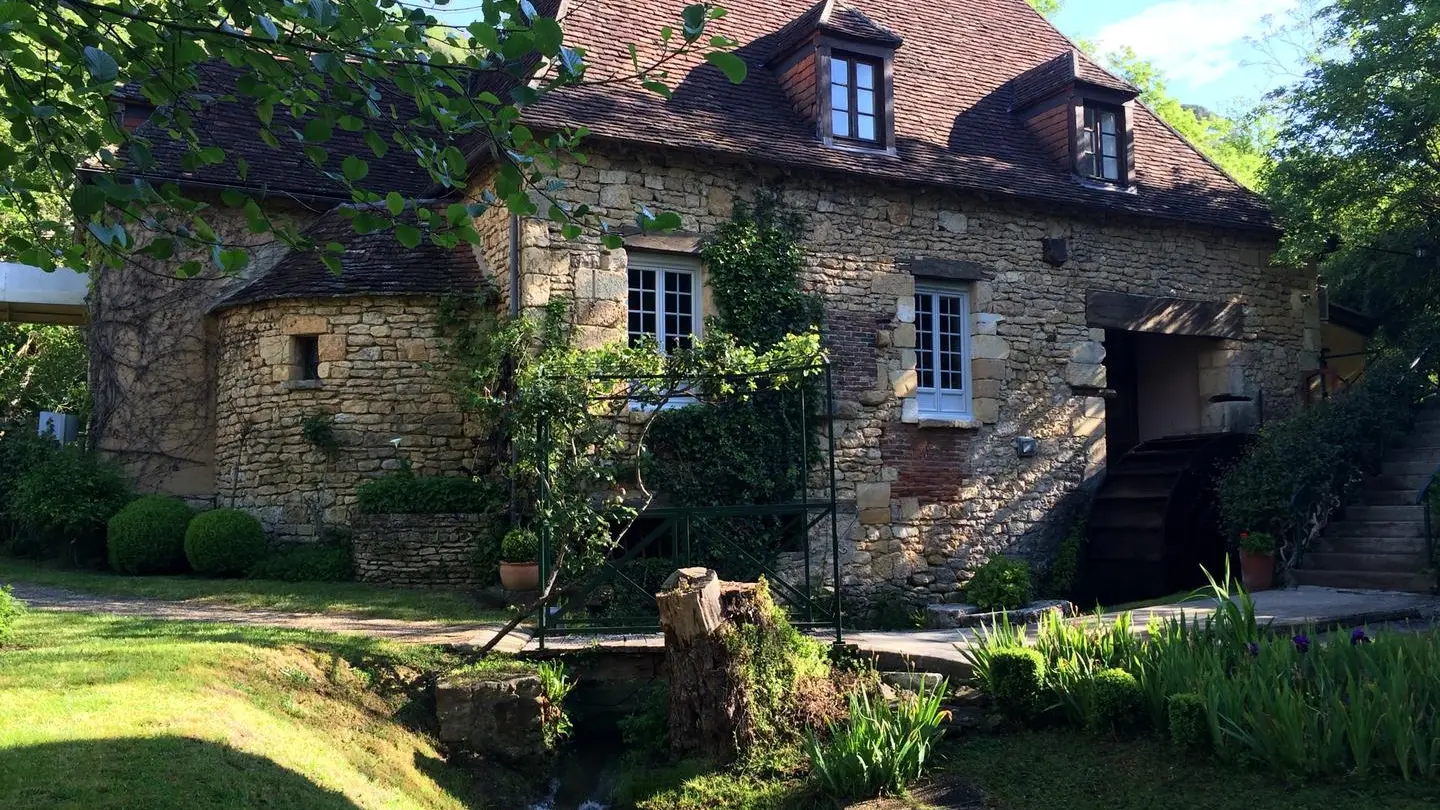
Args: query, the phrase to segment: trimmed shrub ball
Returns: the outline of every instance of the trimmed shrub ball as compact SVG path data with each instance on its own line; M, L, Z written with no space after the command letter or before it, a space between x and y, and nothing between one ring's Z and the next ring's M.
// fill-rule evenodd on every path
M997 707L1007 718L1020 722L1027 722L1041 709L1045 672L1045 659L1038 651L1028 648L1019 647L994 651L990 662L992 697Z
M185 535L184 550L192 568L199 573L217 576L234 576L243 574L263 558L267 550L263 527L257 519L243 511L232 509L217 509L196 516Z
M1181 693L1169 696L1167 703L1168 724L1172 739L1178 744L1185 747L1196 748L1208 747L1211 741L1210 730L1205 703L1200 695L1192 693Z
M148 495L131 502L108 521L106 534L107 554L111 567L117 572L129 574L155 574L183 572L186 568L185 542L187 527L195 515L194 510L177 498L161 495Z
M1116 668L1101 670L1094 678L1091 726L1096 731L1124 731L1134 728L1140 722L1143 705L1143 692L1136 678L1127 671Z

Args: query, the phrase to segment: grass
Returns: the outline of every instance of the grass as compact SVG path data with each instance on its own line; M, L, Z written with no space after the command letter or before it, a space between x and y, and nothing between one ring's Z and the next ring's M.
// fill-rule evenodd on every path
M256 807L278 810L453 810L509 806L497 797L523 795L524 787L512 775L488 774L481 780L444 764L430 740L395 718L426 715L412 701L423 692L421 672L453 665L456 660L434 647L400 646L357 637L295 631L37 611L20 620L16 645L0 654L0 807L105 810L239 810Z
M88 594L155 599L195 604L320 614L340 614L403 620L428 620L463 623L506 621L508 613L480 608L473 599L460 591L390 588L354 582L333 583L313 582L302 583L240 579L213 579L186 575L164 576L128 576L105 572L62 569L30 561L0 558L0 582L14 582L63 588Z
M1440 788L1387 781L1351 781L1338 774L1332 779L1292 784L1256 770L1235 769L1200 755L1182 751L1159 739L1114 740L1065 729L993 735L970 735L950 748L943 771L975 782L984 793L988 810L1257 810L1282 807L1288 810L1419 810L1440 805Z

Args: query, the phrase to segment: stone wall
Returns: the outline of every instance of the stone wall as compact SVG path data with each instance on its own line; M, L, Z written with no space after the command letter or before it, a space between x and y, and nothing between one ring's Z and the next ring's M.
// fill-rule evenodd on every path
M166 492L208 503L215 493L216 376L217 334L207 311L223 296L275 263L285 252L270 234L251 234L242 211L218 204L205 212L206 219L223 242L252 247L251 260L243 276L227 276L210 267L210 256L202 250L183 251L165 262L136 254L121 268L93 269L87 335L90 364L89 380L94 406L90 436L94 448L120 462L140 492ZM299 206L275 202L266 210L274 221L304 227L317 216ZM176 272L181 263L195 259L208 269L196 276L182 279ZM149 244L150 234L137 227L132 234L138 246Z
M485 453L478 421L461 413L448 378L450 369L436 325L437 299L399 296L274 301L219 312L218 424L216 450L219 505L245 509L259 516L274 541L289 542L312 540L327 527L348 523L360 481L400 469L406 460L419 475L461 474L476 467ZM293 380L292 337L316 334L319 344L319 380ZM304 438L302 431L307 418L329 422L340 447L330 455Z
M1078 212L956 190L902 186L612 145L591 147L587 165L568 162L559 167L560 199L589 207L614 226L632 223L638 206L678 212L687 231L707 235L761 185L780 185L787 204L808 216L806 284L826 302L826 337L835 365L839 494L848 517L842 517L842 582L858 603L884 592L922 602L957 600L959 587L975 568L997 552L1047 559L1069 514L1070 494L1103 467L1105 400L1072 387L1105 385L1103 332L1086 322L1086 293L1098 290L1236 304L1244 310L1244 339L1221 341L1202 360L1200 393L1264 390L1268 415L1281 415L1295 400L1296 382L1318 347L1318 323L1309 294L1314 281L1306 272L1269 266L1274 236L1092 212ZM974 262L984 273L970 283L974 419L963 423L922 422L915 406L914 277L906 260L925 257ZM573 298L576 328L584 346L625 339L626 251L605 251L593 237L566 242L555 227L531 220L522 228L521 302L533 307L558 294ZM1044 261L1041 239L1066 238L1071 258L1058 268ZM1014 439L1036 437L1039 451L1033 458L1017 458ZM1206 413L1206 426L1223 424L1225 412Z
M497 570L485 570L484 566L495 566L496 555L481 553L482 544L498 544L496 519L489 515L397 515L357 515L352 520L352 547L356 576L360 581L407 587L474 587L494 583Z

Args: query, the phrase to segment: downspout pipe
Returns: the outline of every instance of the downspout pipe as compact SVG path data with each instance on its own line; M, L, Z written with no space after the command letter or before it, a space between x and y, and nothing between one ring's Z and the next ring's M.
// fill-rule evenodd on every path
M518 216L512 213L509 217L508 260L508 276L509 314L512 319L520 317L520 253L519 244L520 226ZM518 494L514 474L509 479L509 506L510 526L515 527L519 526ZM510 460L513 470L518 463L518 451L512 440L509 449Z

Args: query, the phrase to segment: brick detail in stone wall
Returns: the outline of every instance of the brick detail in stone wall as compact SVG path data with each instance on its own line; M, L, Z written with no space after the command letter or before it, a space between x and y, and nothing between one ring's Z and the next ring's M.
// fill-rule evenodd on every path
M902 424L892 426L886 430L881 442L881 454L897 472L896 479L890 488L893 498L920 498L930 502L955 500L964 482L972 473L969 455L976 440L975 431L944 429L924 429L914 425Z
M226 310L219 317L220 346L216 455L219 505L242 508L259 516L275 542L312 541L323 527L349 523L359 482L400 469L405 461L420 475L457 475L477 468L485 457L480 424L460 410L449 379L450 367L436 325L438 300L430 297L360 297L340 299L278 301ZM292 381L291 337L295 334L319 334L319 381ZM330 457L302 437L304 420L319 415L329 417L339 449Z
M442 515L395 514L391 515L357 515L353 520L352 552L357 580L364 582L405 587L470 587L488 584L495 580L496 572L480 569L485 560L494 560L493 555L479 555L481 543L495 543L496 517L482 514Z

